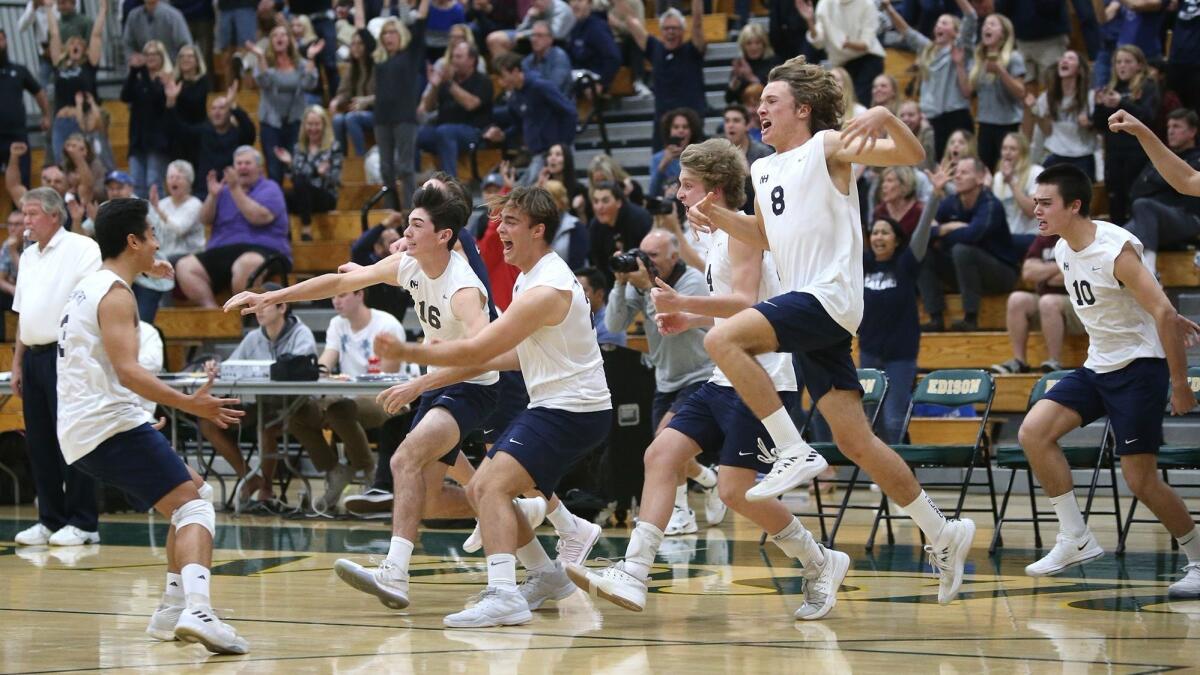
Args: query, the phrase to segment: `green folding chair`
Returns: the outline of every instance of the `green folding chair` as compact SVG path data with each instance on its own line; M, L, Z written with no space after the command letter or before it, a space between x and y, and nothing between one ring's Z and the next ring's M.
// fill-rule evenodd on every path
M1010 479L1002 499L999 514L988 553L993 553L1002 544L1001 531L1004 524L1010 522L1028 522L1033 524L1036 548L1043 548L1040 522L1054 520L1051 513L1037 509L1035 479L1024 451L1020 445L999 446L995 452L996 466L1011 470ZM1099 445L1063 446L1062 450L1071 469L1092 470L1083 515L1086 523L1091 514L1114 516L1119 535L1122 530L1120 502L1110 434L1110 425L1106 422ZM1022 470L1028 479L1031 516L1026 518L1006 517L1007 509L1016 478ZM1071 370L1059 370L1042 376L1036 383L1029 396L1027 411L1031 409L1057 382L1069 374ZM1109 474L1109 483L1106 487L1111 489L1115 507L1110 511L1092 511L1093 502L1099 483L1100 474L1107 467Z

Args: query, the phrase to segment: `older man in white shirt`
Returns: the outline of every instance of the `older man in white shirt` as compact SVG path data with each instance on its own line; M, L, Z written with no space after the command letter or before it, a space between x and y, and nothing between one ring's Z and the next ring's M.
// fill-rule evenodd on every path
M57 350L60 317L70 294L81 279L100 268L99 246L92 239L63 229L67 214L65 202L53 188L36 188L25 193L20 202L24 226L35 244L27 246L22 254L12 309L19 315L12 369L12 391L22 399L27 441L38 501L39 522L16 535L15 542L21 545L73 546L99 542L95 487L93 479L66 465L57 436Z

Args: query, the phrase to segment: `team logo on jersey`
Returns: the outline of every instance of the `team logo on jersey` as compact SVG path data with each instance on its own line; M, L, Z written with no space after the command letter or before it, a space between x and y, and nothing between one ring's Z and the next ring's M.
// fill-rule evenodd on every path
M415 289L419 288L418 287L418 281L414 279L410 280L409 284L410 288Z
M765 174L760 177L760 184L765 184L769 182L769 174Z

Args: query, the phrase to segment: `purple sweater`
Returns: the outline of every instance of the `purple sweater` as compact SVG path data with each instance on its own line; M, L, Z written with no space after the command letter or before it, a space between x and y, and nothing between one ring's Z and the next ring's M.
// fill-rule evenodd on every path
M292 255L289 240L289 223L283 191L277 183L264 176L248 190L248 196L256 202L271 211L276 217L268 225L256 226L250 223L239 210L228 189L223 187L218 196L215 219L207 249L211 249L223 246L249 244L266 247L280 252L290 259Z

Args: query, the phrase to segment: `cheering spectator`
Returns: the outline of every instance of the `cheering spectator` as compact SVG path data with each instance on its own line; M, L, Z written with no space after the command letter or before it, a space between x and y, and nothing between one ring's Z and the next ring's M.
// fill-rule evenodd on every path
M926 155L924 162L916 168L931 169L937 165L938 155L935 151L935 141L933 128L925 118L917 101L907 100L898 106L897 115L920 141Z
M957 129L971 129L975 125L970 112L968 72L969 53L974 46L977 20L977 14L967 0L955 0L963 15L963 20L950 14L943 14L937 19L932 40L911 27L893 6L891 0L881 0L884 9L911 49L916 52L922 82L919 107L934 129L934 144L935 156L940 156L951 133Z
M883 72L884 49L878 37L880 21L879 10L874 0L845 0L818 3L815 9L811 0L797 0L797 8L809 27L806 38L813 47L825 50L833 67L843 67L852 76L856 98L861 101L869 100L873 80Z
M482 138L494 143L504 142L511 148L524 147L533 158L525 174L524 184L534 183L540 173L544 153L554 144L569 146L573 144L578 117L574 101L568 98L550 82L542 79L535 73L525 73L519 55L509 52L495 59L494 66L504 89L509 92L506 115L498 118L509 121L510 125L506 130L494 124L483 133Z
M1050 153L1044 160L1045 167L1066 163L1081 169L1094 181L1096 173L1094 154L1097 148L1097 140L1091 119L1095 104L1095 91L1089 88L1090 77L1087 61L1077 52L1068 49L1060 58L1055 69L1051 70L1048 86L1036 99L1029 93L1024 101L1030 113L1029 120L1037 124L1045 137L1044 147ZM1026 128L1025 133L1032 137L1032 129Z
M599 84L602 91L608 90L621 64L621 55L613 34L603 13L593 10L591 0L570 0L570 5L575 21L567 40L566 49L571 62L577 68L585 68L594 72L599 76Z
M576 277L582 287L590 309L596 329L598 342L602 345L608 344L625 347L627 338L624 331L609 331L605 319L609 293L604 275L594 267L585 267L576 270Z
M606 287L610 287L616 279L610 263L614 253L632 250L652 228L652 217L644 208L632 203L626 198L624 189L618 183L605 182L595 185L591 190L591 197L595 216L589 224L590 258L593 266L606 276Z
M1001 374L1028 373L1031 369L1027 359L1027 345L1031 330L1041 327L1048 359L1040 365L1039 370L1046 373L1062 369L1061 356L1065 334L1084 334L1083 327L1077 316L1064 286L1063 273L1055 262L1054 251L1059 236L1038 236L1027 250L1022 264L1021 277L1025 283L1033 286L1034 291L1016 290L1008 296L1006 314L1006 329L1012 349L1013 357L1005 362L993 365L991 371Z
M585 265L588 259L589 233L585 224L571 212L567 191L564 185L556 180L549 180L540 185L552 195L561 215L559 226L551 243L551 247L568 265L572 269L577 269Z
M725 97L727 103L739 103L747 87L753 84L765 85L771 68L780 63L770 45L765 29L759 23L748 23L739 33L737 42L740 54L732 60L730 80L726 90Z
M242 146L235 151L233 168L225 168L223 180L218 181L215 170L207 174L208 192L201 209L199 219L204 225L211 225L212 232L208 247L204 252L186 256L178 261L176 278L185 296L194 303L207 308L217 307L213 294L228 289L235 294L246 289L250 275L268 259L280 255L291 258L288 223L284 194L278 183L262 175L262 157L254 147Z
M768 35L773 50L782 62L798 55L805 55L811 61L819 52L807 42L806 37L809 26L799 11L795 0L766 0L765 4L769 15ZM748 5L745 0L737 0Z
M463 25L466 20L466 11L460 0L432 0L429 9L426 30L426 46L431 54L442 55L450 45L450 32L455 25ZM406 0L398 4L405 5Z
M207 113L207 98L210 91L210 84L203 55L195 45L186 45L179 50L174 65L174 80L181 87L175 101L175 113L185 125L199 125L205 121ZM188 161L194 164L199 156L195 137L190 134L170 134L170 156ZM164 87L168 86L169 82L164 82Z
M654 120L661 120L667 111L679 108L690 108L701 116L707 111L703 70L706 45L703 29L703 0L691 0L691 42L684 42L685 17L676 9L672 8L663 13L658 22L663 40L649 35L640 19L631 15L627 4L618 0L613 10L619 20L627 27L639 47L650 61L652 68L652 89L654 93L655 109ZM665 140L656 126L651 147L656 151L662 148Z
M54 66L54 107L55 117L51 132L52 157L60 157L64 140L72 133L83 130L77 120L77 92L98 100L97 73L102 54L104 29L108 8L108 0L101 0L91 34L87 41L75 35L64 40L60 35L54 11L48 13L49 52L51 62Z
M950 134L941 157L940 165L942 169L953 175L954 166L960 158L977 157L976 142L974 134L966 129L956 129ZM952 182L947 185L947 190L952 193L956 184Z
M1167 8L1163 2L1152 1L1148 2L1121 2L1116 21L1120 25L1117 40L1118 49L1123 46L1136 46L1148 60L1158 60L1162 55L1162 42L1163 26L1167 16Z
M681 108L669 111L660 118L660 138L664 139L665 147L652 155L651 160L652 171L649 192L649 196L653 198L662 197L667 184L678 179L680 168L679 157L688 145L704 141L703 125L698 114L693 109Z
M1044 168L1031 161L1029 143L1026 137L1013 131L1004 137L1001 147L1000 159L993 174L992 191L1003 206L1015 250L1026 250L1038 235L1038 224L1034 214L1035 203L1032 196L1036 188L1036 178Z
M570 58L564 50L554 45L554 41L549 24L544 21L538 21L533 24L530 34L531 53L521 61L522 68L528 73L534 73L557 88L564 96L573 97L572 63Z
M27 92L34 98L42 112L41 127L43 131L49 131L51 118L48 98L41 85L29 70L20 64L9 61L7 37L4 31L0 28L0 100L9 101L8 105L0 106L0 167L6 167L9 162L9 148L12 143L28 143L24 100L23 95ZM31 177L31 166L30 157L26 153L18 162L22 184L29 185Z
M105 198L104 183L106 173L105 168L82 133L74 133L65 141L60 167L66 175L69 191L78 195L85 204L95 199L102 202Z
M898 110L900 104L899 87L895 79L889 74L880 74L873 80L870 91L870 103L869 107L882 106L895 114Z
M1041 2L1037 0L995 0L995 12L1012 20L1016 42L1026 66L1025 81L1029 83L1043 83L1056 68L1069 43L1070 19L1066 2ZM1099 37L1094 10L1090 2L1073 2L1090 51L1098 47ZM1086 15L1079 11L1086 10Z
M166 88L166 103L168 119L175 133L188 135L194 140L197 150L197 170L206 176L211 172L222 174L233 162L234 151L239 147L253 145L256 138L255 127L248 114L237 106L236 81L227 94L216 96L209 104L208 119L199 124L186 124L175 110L176 98L183 87L178 83L167 83ZM201 199L207 195L207 180L194 185L193 189Z
M337 39L331 2L327 0L288 0L287 5L291 16L303 15L307 17L317 39L300 52L306 55L309 61L319 64L324 74L330 98L338 88L340 77L337 66ZM304 87L306 91L315 89L319 98L323 96L317 80ZM294 141L294 137L288 142L282 144L289 148ZM269 152L264 146L264 152Z
M343 148L347 147L347 139L352 144L356 155L362 158L366 153L366 131L374 128L375 120L373 111L376 91L375 64L372 54L376 48L376 41L367 28L356 29L350 42L349 77L342 79L337 93L330 102L329 110L333 113L333 126L335 138Z
M161 0L144 0L144 4L135 8L125 17L122 41L126 61L135 53L141 52L147 43L156 40L165 46L166 54L176 54L182 46L193 43L192 37L185 18L181 12L170 4Z
M304 92L315 85L319 77L313 61L301 58L291 34L285 26L277 26L270 32L267 51L249 42L245 48L255 55L254 79L260 90L259 120L262 149L267 159L268 176L277 184L283 180L284 169L275 152L276 147L289 148L296 143L306 103ZM320 45L314 44L308 50L310 58L318 55Z
M885 219L894 222L899 229L900 236L907 240L912 237L924 207L918 199L916 171L909 167L886 167L880 174L877 192L878 203L872 216L874 222Z
M1110 116L1119 110L1125 110L1147 125L1152 125L1159 105L1159 93L1153 79L1149 75L1145 56L1137 46L1125 45L1116 49L1113 58L1112 76L1107 86L1095 95L1095 105L1092 115L1092 126L1102 131L1104 142L1105 176L1104 183L1109 202L1109 221L1122 223L1129 219L1129 194L1134 182L1149 160L1135 137L1110 130L1107 123Z
M942 281L955 281L962 296L964 318L950 325L953 331L978 331L978 313L983 294L1009 293L1018 279L1017 263L1002 205L990 191L984 189L986 167L976 157L967 157L956 163L953 177L957 193L941 202L936 219L938 224L933 231L934 244L929 263L922 270L919 285L923 302L931 320L922 330L941 331L945 304Z
M549 24L554 41L566 41L575 22L575 17L567 3L562 0L533 0L526 14L515 30L495 31L487 35L486 44L493 60L515 48L517 42L529 38L536 22L543 21Z
M394 18L384 19L379 35L379 43L374 53L376 84L375 115L375 137L379 150L382 179L391 192L388 199L392 209L399 210L402 203L407 204L416 187L413 176L413 165L417 152L419 111L441 103L440 97L434 97L428 106L418 97L416 85L426 62L424 46L425 18L428 12L429 0L421 0L410 33L403 23ZM446 70L433 70L428 74L432 89L440 93L444 90L447 101L439 113L439 120L445 117L448 122L460 110L464 118L468 113L463 109L490 111L491 93L490 79L473 72L478 55L475 51L470 70L479 78L471 80L469 86L479 86L480 79L487 85L486 94L477 97L460 86L456 77L445 77ZM445 88L434 85L435 80L439 83L447 79ZM465 55L461 45L455 48L455 53ZM457 149L455 145L453 166L456 171ZM402 192L397 189L397 180L403 183ZM442 134L438 134L439 143L444 140ZM361 7L361 0L356 0L356 7Z
M29 150L28 144L20 142L10 144L10 160L5 172L5 185L10 197L14 203L18 203L28 190L21 181L19 165L23 157L28 154ZM41 186L53 188L64 200L70 192L68 177L58 164L51 164L44 167L40 173ZM63 222L70 222L69 219Z
M173 77L171 62L161 43L155 40L148 41L141 52L133 53L129 59L129 72L121 92L121 100L129 105L130 113L129 138L129 164L135 183L135 192L139 195L147 195L150 184L161 187L167 161L169 144L165 105L164 80L170 81Z
M976 49L968 79L969 90L978 96L977 114L979 123L978 146L979 156L988 167L995 166L1000 154L1000 146L1005 134L1018 130L1023 114L1025 64L1021 53L1014 50L1013 27L1008 18L998 14L991 14L983 20L980 43Z
M222 62L229 64L235 50L246 43L255 41L257 37L257 19L256 14L257 0L216 0L216 6L218 11L215 49L223 54ZM218 72L217 75L222 78L228 76L229 72Z
M342 149L333 136L332 126L325 110L319 106L310 106L304 116L301 139L297 142L293 153L277 146L275 150L278 159L287 167L286 174L291 178L292 190L285 195L289 212L299 214L302 223L301 240L312 241L311 225L313 213L323 213L336 209L338 189L344 155Z
M400 231L406 224L402 215L398 212L392 212L385 221L370 228L359 237L351 246L351 261L358 266L369 266L390 255L390 246L400 238ZM365 302L368 307L384 311L402 321L408 308L412 306L412 296L398 287L386 284L378 284L365 289Z
M421 102L421 108L427 112L437 110L437 124L422 125L417 133L417 144L421 151L436 153L440 170L456 178L459 151L468 145L479 141L483 129L490 122L493 93L491 80L476 71L478 52L466 42L456 45L449 64L443 70L429 69L430 86Z
M166 198L160 199L158 190L152 187L149 194L150 207L148 217L159 239L160 252L173 266L184 256L197 254L203 251L205 246L205 231L200 219L201 201L191 193L194 180L194 170L191 164L183 160L175 160L168 165L166 173Z
M590 162L588 172L589 179L588 194L591 195L593 190L602 183L615 183L622 188L624 197L638 206L644 205L645 199L642 188L639 182L634 180L614 158L605 154L598 154Z
M737 148L741 151L746 158L748 167L758 159L773 154L774 150L749 136L750 112L743 106L739 104L731 104L725 107L723 117L725 137ZM754 214L755 196L753 181L747 175L746 184L746 201L741 208L747 213Z
M574 157L569 145L557 143L547 149L543 157L543 165L538 177L538 184L544 186L545 182L552 180L557 181L565 187L568 195L569 208L575 212L578 217L582 211L580 207L587 197L587 189L575 178L575 170Z

